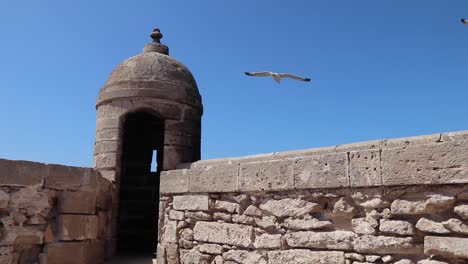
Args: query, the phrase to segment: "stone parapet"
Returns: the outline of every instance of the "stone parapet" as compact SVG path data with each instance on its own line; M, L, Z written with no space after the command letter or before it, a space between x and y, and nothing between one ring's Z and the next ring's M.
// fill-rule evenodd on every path
M99 172L93 169L41 163L0 159L0 220L3 225L0 240L0 263L78 263L82 264L103 263L107 251L112 254L108 249L113 248L113 240L111 227L113 195L111 182L101 176Z
M425 185L452 184L468 183L468 131L461 131L406 138L373 141L321 148L234 158L227 158L201 161L179 165L177 170L168 171L161 174L161 193L208 192L212 193L235 192L278 191L317 188L324 189L358 187Z

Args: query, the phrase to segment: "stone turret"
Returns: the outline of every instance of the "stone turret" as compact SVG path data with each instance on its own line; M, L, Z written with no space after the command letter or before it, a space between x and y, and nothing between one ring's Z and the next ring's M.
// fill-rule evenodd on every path
M115 181L122 156L122 147L124 131L124 123L129 115L136 113L145 113L153 116L163 123L162 131L163 143L158 152L163 155L162 170L172 170L178 163L195 161L200 159L200 136L201 118L203 110L201 99L195 80L190 70L181 63L168 55L169 48L159 42L163 35L156 28L151 35L153 42L145 45L143 53L128 59L117 66L99 93L96 106L97 110L97 122L94 161L94 166L101 171L111 179Z
M201 99L195 80L189 69L169 55L169 48L161 43L162 34L158 28L151 33L152 42L145 45L143 53L128 59L117 66L99 93L97 100L97 121L94 157L94 167L100 171L102 175L114 183L116 200L114 207L114 218L113 237L117 242L117 254L151 254L156 251L157 231L156 220L158 216L159 178L161 171L175 169L177 164L196 161L200 159L201 118L203 110Z

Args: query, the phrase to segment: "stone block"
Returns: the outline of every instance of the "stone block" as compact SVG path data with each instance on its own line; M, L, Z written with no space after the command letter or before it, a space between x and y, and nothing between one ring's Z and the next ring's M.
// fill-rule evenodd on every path
M198 241L213 243L224 244L246 248L252 245L253 241L253 228L250 226L241 225L237 224L221 223L211 222L202 222L200 221L195 224L194 231L194 239Z
M94 154L96 155L100 153L115 153L118 151L119 147L118 141L116 140L112 140L108 141L104 141L96 142L94 148Z
M279 200L268 200L260 205L261 209L270 213L277 217L283 217L302 216L311 213L320 211L322 209L319 204L299 199L286 198Z
M464 220L468 220L468 204L462 204L464 205L459 205L454 208L454 212L458 215Z
M58 220L58 227L59 239L65 241L75 240L96 239L98 234L98 217L93 215L59 215Z
M317 232L307 231L302 232L296 232L285 235L285 239L288 246L295 248L327 249L344 250L353 250L353 242L358 236L352 232L346 231Z
M332 222L328 221L329 220L323 221L319 220L315 218L307 219L286 218L283 222L283 224L282 225L288 229L297 230L304 230L321 229L326 228L332 226Z
M95 140L96 142L107 141L115 141L119 139L119 130L117 129L108 129L106 130L101 130L96 132L96 136Z
M453 196L449 196L438 194L429 194L427 199L414 200L398 199L394 200L391 205L391 213L398 215L407 215L430 214L439 213L444 212L450 210L455 202L455 198Z
M239 190L238 181L238 175L239 165L236 163L221 164L223 165L213 166L207 165L205 166L201 164L199 165L194 165L190 172L190 192L235 192Z
M330 188L349 187L349 182L347 165L347 153L333 153L332 154L314 155L316 156L298 158L294 162L294 174L295 188L299 189L314 188Z
M268 264L307 264L311 263L318 264L345 264L345 258L343 252L335 251L312 251L301 249L292 249L294 250L271 251L268 252Z
M226 252L222 255L225 260L229 261L233 261L234 263L253 264L267 264L267 260L265 256L256 251L250 252L246 250L231 250L227 252Z
M48 174L48 169L46 165L40 163L24 161L14 161L10 160L0 159L0 185L5 186L14 186L23 187L42 186L44 177Z
M107 210L111 209L113 200L114 190L112 182L108 179L103 177L101 176L104 174L106 173L98 172L102 175L100 176L98 176L98 180L99 186L96 197L96 207L101 209L103 210Z
M468 258L468 238L444 237L426 236L424 239L424 254L429 255L435 255L444 257L449 258Z
M422 218L420 219L419 219L416 225L416 228L421 231L423 232L441 234L448 234L451 232L445 228L442 223L436 222L426 218Z
M19 246L34 245L39 245L43 243L44 232L40 228L36 226L11 226L2 230L2 236L0 240L0 246L15 245Z
M293 169L293 160L273 160L271 161L257 162L245 163L240 165L239 182L239 187L240 191L262 191L285 190L289 190L294 188Z
M422 247L413 243L412 237L401 237L379 236L365 235L359 237L354 240L354 250L360 253L383 254L395 254L418 255L422 255Z
M183 264L199 264L210 263L213 258L213 256L207 254L203 254L199 252L199 251L195 249L189 250L185 250L181 249L180 252L180 261ZM173 264L176 264L180 262L178 262L177 262Z
M215 254L219 255L223 253L224 249L223 246L215 244L203 244L195 247L199 252L209 254Z
M45 245L44 250L44 258L47 264L61 264L65 263L70 264L79 264L90 263L89 250L89 242L57 242L55 243L50 243Z
M208 211L209 209L209 199L208 195L197 195L193 194L195 195L178 195L173 197L173 209L182 211L186 210L191 211Z
M415 231L413 226L410 222L399 220L395 220L381 219L379 228L381 232L392 234L403 235L413 235Z
M109 129L115 129L119 128L120 121L118 116L114 117L104 118L97 119L96 124L96 131L104 130Z
M184 169L180 170L175 170L165 171L161 172L160 177L160 191L162 194L181 193L187 193L189 190L190 174L189 170Z
M164 226L163 231L164 229L163 234L161 238L161 240L163 243L164 244L173 243L177 243L178 241L177 225L177 221L168 221Z
M281 234L272 234L274 235L267 234L263 234L261 235L257 235L255 238L254 247L257 249L279 249L281 246Z
M52 164L48 165L49 173L45 179L45 187L52 189L59 190L78 190L84 187L89 186L97 186L97 171L90 168L73 167L60 165Z
M2 190L0 190L0 209L4 209L7 208L10 201L10 194Z
M381 154L382 160L382 173L383 183L385 186L418 184L437 184L464 183L468 182L468 150L468 141L451 141L453 142L437 143L389 149L383 149Z
M367 235L373 235L376 233L376 229L379 225L378 220L372 217L366 217L364 218L356 218L352 219L352 223L353 229L356 234Z
M111 152L107 153L101 153L94 156L94 167L100 169L111 169L116 168L117 160L117 153L115 152Z
M79 214L94 214L96 209L96 193L94 192L78 191L74 192L70 191L63 191L58 198L58 203L57 208L58 212L62 213Z
M98 238L103 239L108 239L112 238L112 229L113 225L112 218L112 214L111 212L99 211L98 214Z
M22 188L17 191L12 193L11 194L11 199L9 205L9 207L17 211L21 210L25 210L30 215L34 215L47 216L52 206L52 204L49 198L45 192L38 191L34 188Z
M349 154L349 169L350 185L353 187L380 186L382 185L381 171L380 156L380 150L362 150L360 151L351 151Z

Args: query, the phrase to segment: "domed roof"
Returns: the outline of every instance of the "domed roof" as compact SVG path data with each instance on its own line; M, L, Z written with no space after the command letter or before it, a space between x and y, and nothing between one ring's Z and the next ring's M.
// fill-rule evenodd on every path
M100 91L97 100L97 107L100 105L109 101L127 98L151 98L164 99L186 104L199 108L201 108L201 99L195 79L188 68L178 61L168 55L168 48L159 42L162 35L157 28L151 35L155 41L146 45L143 53L128 59L117 66L111 74L104 86Z

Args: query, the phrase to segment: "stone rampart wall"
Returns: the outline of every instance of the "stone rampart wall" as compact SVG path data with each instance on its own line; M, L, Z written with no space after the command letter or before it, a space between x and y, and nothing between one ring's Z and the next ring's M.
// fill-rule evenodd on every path
M179 169L162 173L159 228L158 264L193 263L233 264L238 263L268 263L275 264L328 263L422 263L468 263L468 132L456 132L411 138L375 141L334 147L247 157L203 161L181 165Z
M112 254L113 243L111 226L112 186L109 181L101 177L97 171L89 168L82 168L22 161L16 161L0 159L0 263L14 263L29 264L33 263L48 264L68 264L101 263L107 254Z

